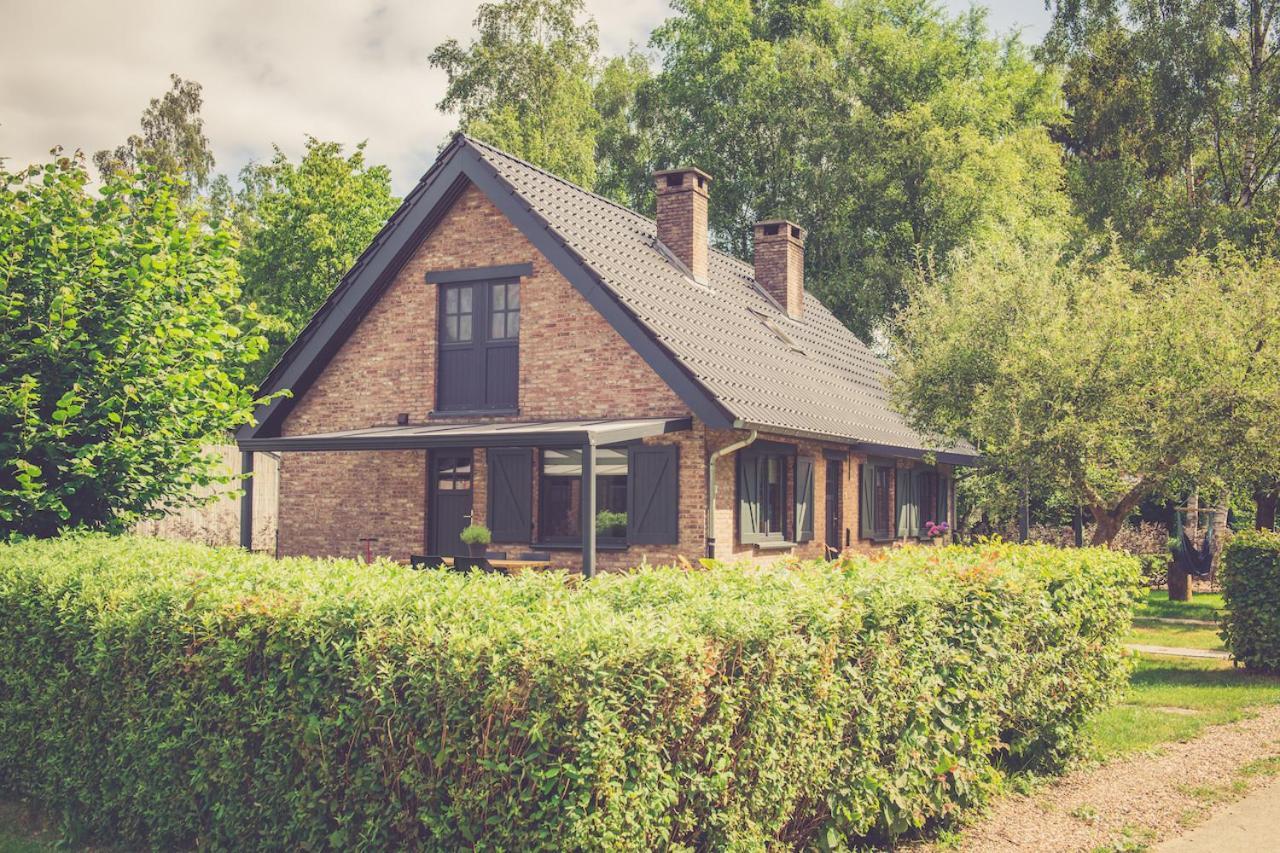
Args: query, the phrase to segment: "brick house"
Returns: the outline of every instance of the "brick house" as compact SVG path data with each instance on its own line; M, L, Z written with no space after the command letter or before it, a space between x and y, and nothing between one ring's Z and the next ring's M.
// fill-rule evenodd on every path
M280 453L278 551L284 555L381 555L404 561L414 554L462 554L458 533L470 520L489 526L497 549L548 551L554 563L588 572L709 555L734 561L810 557L926 536L925 525L953 516L952 466L974 460L971 447L934 453L887 403L884 365L803 286L804 230L780 219L755 225L755 266L709 248L707 214L711 177L693 168L656 172L656 222L461 134L447 147L267 377L263 392L289 388L291 396L274 399L236 436L249 471L256 451ZM241 507L252 518L251 480Z

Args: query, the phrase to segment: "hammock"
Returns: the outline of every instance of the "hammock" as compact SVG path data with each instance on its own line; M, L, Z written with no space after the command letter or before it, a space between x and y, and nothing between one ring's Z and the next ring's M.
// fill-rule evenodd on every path
M1177 531L1176 535L1177 541L1173 556L1175 564L1185 573L1198 577L1204 577L1210 574L1213 562L1214 530L1217 513L1213 513L1207 526L1202 545L1198 549L1187 535L1182 520L1182 512L1176 514Z

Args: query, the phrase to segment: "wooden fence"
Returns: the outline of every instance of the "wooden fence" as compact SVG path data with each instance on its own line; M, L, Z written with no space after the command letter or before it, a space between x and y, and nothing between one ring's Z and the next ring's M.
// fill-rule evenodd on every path
M211 545L239 545L240 506L238 481L228 484L195 489L196 496L220 495L215 501L176 511L161 519L142 522L134 528L134 533L168 539L196 542ZM254 489L253 550L275 554L277 549L279 471L279 458L276 454L258 453L254 459L253 485ZM241 451L234 445L212 445L207 448L218 453L223 472L241 474Z

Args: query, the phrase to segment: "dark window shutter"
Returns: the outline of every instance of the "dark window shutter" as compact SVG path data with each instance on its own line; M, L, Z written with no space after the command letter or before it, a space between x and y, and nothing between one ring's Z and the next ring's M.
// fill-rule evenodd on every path
M678 532L678 449L676 445L642 445L631 448L629 457L627 537L629 544L677 544L679 539Z
M760 519L759 475L759 457L739 453L738 474L739 541L745 544L761 542Z
M876 529L875 520L875 467L865 463L859 465L859 534L860 538L867 539L873 538Z
M809 457L798 457L796 461L795 474L795 526L798 543L812 541L814 537L814 460Z
M938 502L937 508L935 514L935 520L940 523L945 523L950 526L951 521L949 512L950 508L950 495L951 485L953 481L951 478L939 476L938 481L938 492L937 496Z
M532 450L525 448L496 448L488 450L488 519L494 542L522 543L530 541L532 529Z

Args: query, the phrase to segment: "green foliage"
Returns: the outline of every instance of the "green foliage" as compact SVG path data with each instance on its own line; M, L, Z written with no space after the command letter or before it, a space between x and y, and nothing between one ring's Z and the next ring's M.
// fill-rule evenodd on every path
M1243 531L1234 536L1224 551L1219 578L1226 607L1220 616L1223 638L1234 659L1243 663L1248 667L1266 672L1280 672L1280 533L1269 531Z
M79 524L119 529L143 515L183 504L193 487L215 481L215 460L201 445L250 420L253 396L244 383L243 365L257 356L263 344L260 336L240 334L241 324L252 326L253 315L240 305L239 277L231 235L180 213L176 180L150 172L113 174L98 198L86 192L87 174L77 159L62 158L15 172L0 170L0 453L0 536L48 536Z
M780 215L807 227L806 282L847 325L864 338L901 303L919 257L946 253L972 239L986 239L998 229L1030 237L1063 226L1066 210L1060 152L1046 132L1046 123L1060 117L1058 78L1040 69L1023 44L991 38L980 12L952 19L930 0L858 0L845 4L815 0L763 4L739 0L676 0L675 15L654 31L651 43L659 54L660 70L641 100L661 164L700 166L714 177L709 214L716 244L741 257L751 257L751 223Z
M1054 131L1067 147L1071 193L1090 227L1117 227L1136 263L1168 266L1192 251L1225 242L1275 253L1280 219L1280 148L1275 143L1280 133L1280 3L1275 0L1181 0L1159 3L1106 0L1055 0L1055 24L1046 44L1049 56L1064 61L1068 118Z
M341 144L308 137L304 156L295 165L278 147L270 163L249 165L240 173L244 187L230 207L245 241L239 257L245 276L244 294L262 311L257 331L267 336L271 345L255 367L255 379L263 377L398 207L398 200L392 195L390 172L386 166L365 163L363 142L349 155L344 155Z
M603 535L625 536L627 526L627 513L602 510L596 514L596 528L598 534Z
M479 524L470 524L461 531L460 536L461 541L465 544L487 545L491 543L492 539L491 531L485 525Z
M1233 254L1188 257L1168 276L1134 270L1113 248L1096 260L1066 258L1053 243L1025 248L1000 241L958 256L946 277L921 276L893 332L894 395L920 428L944 440L975 439L989 465L1010 483L1028 482L1041 493L1055 491L1090 510L1097 522L1094 543L1108 543L1141 500L1155 493L1195 484L1206 492L1225 494L1231 485L1277 465L1273 437L1280 429L1280 292L1275 287L1280 265L1271 259L1253 263Z
M770 568L657 569L572 582L559 573L527 573L511 578L339 561L285 560L150 540L75 536L0 547L0 786L56 808L90 833L113 832L125 843L163 848L682 849L849 846L860 839L885 840L980 802L999 784L998 763L1055 765L1081 747L1081 726L1124 685L1128 659L1120 645L1137 589L1135 561L1114 552L992 545L971 549L904 548L874 559Z
M103 180L109 182L118 174L129 174L145 167L159 174L180 179L185 182L174 187L185 201L206 186L215 162L200 114L203 101L201 84L170 74L171 89L159 98L153 98L142 114L140 134L131 135L124 144L113 150L100 150L94 154L93 160Z
M434 48L429 61L448 75L448 88L437 109L460 113L459 129L525 159L575 183L590 188L595 184L595 148L600 119L592 101L598 33L594 20L583 17L583 0L502 0L480 4L475 23L477 38L465 48L452 38Z

